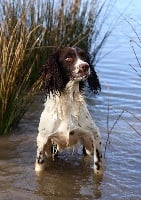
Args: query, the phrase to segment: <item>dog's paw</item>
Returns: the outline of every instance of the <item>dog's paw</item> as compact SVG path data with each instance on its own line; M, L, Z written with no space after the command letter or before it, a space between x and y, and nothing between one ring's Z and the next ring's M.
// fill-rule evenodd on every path
M38 164L43 164L44 162L44 158L38 158L36 159Z
M38 156L37 156L36 160L38 164L43 164L45 160L45 157L42 151L40 151Z
M101 162L95 162L94 165L94 174L99 175L103 175L103 166Z
M45 169L45 162L42 160L36 159L35 166L35 171L38 172L46 170Z
M43 171L45 168L45 156L43 152L44 151L41 151L37 153L37 156L35 164L35 171Z

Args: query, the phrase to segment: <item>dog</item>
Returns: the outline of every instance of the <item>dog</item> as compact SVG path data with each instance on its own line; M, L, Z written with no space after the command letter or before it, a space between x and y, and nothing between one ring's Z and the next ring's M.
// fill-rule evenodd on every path
M77 47L61 47L53 54L48 58L47 63L43 67L41 71L41 78L43 82L44 89L47 96L47 99L44 106L44 109L41 115L39 124L37 140L37 155L35 165L35 171L38 172L44 170L47 162L47 158L52 156L53 158L58 152L74 146L78 144L83 145L83 154L88 155L93 154L94 158L94 174L101 174L103 170L102 158L101 141L101 137L98 129L96 125L93 121L91 116L87 108L86 103L84 99L83 94L85 83L89 88L90 90L96 94L100 91L101 87L98 77L91 63L89 54L85 53L85 51Z

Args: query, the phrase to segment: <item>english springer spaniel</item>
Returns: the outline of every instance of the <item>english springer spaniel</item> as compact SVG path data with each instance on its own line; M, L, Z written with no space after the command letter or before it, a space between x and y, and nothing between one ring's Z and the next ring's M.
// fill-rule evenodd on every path
M47 158L52 156L53 158L60 151L68 148L73 147L77 144L83 145L83 152L85 155L89 155L93 152L94 160L94 171L97 175L102 173L102 158L101 143L101 139L99 131L97 127L93 121L87 108L86 103L82 95L84 84L87 79L88 85L90 90L97 94L100 89L100 84L96 73L90 62L89 56L81 49L77 47L73 48L69 47L63 47L59 49L54 54L50 56L46 63L43 67L41 76L43 81L44 87L47 97L44 109L41 115L38 131L37 142L37 156L35 166L35 171L39 171L44 170L47 162Z

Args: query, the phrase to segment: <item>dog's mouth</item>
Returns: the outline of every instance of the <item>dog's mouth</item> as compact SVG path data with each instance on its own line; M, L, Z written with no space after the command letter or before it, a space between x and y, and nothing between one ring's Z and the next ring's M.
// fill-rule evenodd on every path
M78 75L74 77L73 76L71 80L78 81L82 81L87 79L88 77L88 75Z
M87 79L89 74L88 73L86 74L81 74L79 75L78 73L78 78L81 78L83 80Z
M89 70L86 72L87 71L83 72L81 71L77 73L73 73L73 78L71 79L76 80L81 80L79 81L84 80L86 80L88 77L90 73L89 74Z

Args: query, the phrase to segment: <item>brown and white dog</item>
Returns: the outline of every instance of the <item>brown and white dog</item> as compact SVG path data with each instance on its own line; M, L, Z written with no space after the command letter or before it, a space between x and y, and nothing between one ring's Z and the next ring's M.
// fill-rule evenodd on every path
M47 157L54 156L58 151L73 147L78 143L83 145L83 152L85 155L89 155L92 153L94 157L94 171L97 175L102 173L102 162L101 139L100 134L98 129L91 117L82 94L84 83L87 81L90 90L97 94L100 89L100 84L96 73L90 62L89 54L87 54L81 49L77 47L73 48L69 47L62 47L56 51L57 52L51 55L47 61L46 65L44 65L42 71L42 75L41 75L47 96L44 109L41 115L38 131L37 142L37 156L35 166L35 170L38 171L44 170L47 159Z

